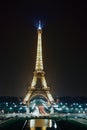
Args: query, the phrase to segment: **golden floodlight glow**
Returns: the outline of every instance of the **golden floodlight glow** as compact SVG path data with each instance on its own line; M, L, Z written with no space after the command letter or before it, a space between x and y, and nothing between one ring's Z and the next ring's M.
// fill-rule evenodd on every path
M38 70L43 70L43 66L42 53L42 39L41 35L42 33L41 29L38 29L38 34L37 47L37 52L36 61L36 65L35 70L40 71Z
M42 50L42 32L41 23L39 20L39 24L37 32L38 32L37 45L37 50L36 59L35 70L32 82L30 88L29 88L27 93L24 99L24 103L28 103L26 102L30 103L29 102L34 96L38 95L42 95L44 98L45 96L48 101L49 102L53 102L54 100L50 92L49 93L49 89L46 82L45 76L45 72L43 70L43 65ZM41 81L41 86L37 86L39 87L39 89L36 87L35 87L37 84L37 80L40 79Z
M44 88L47 88L47 84L45 78L46 77L42 77L42 81Z
M36 84L36 77L34 75L31 85L32 89Z

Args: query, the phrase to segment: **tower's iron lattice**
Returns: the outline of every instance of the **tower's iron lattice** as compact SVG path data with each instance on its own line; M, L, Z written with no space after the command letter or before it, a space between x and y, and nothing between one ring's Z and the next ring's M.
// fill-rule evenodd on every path
M31 99L38 95L44 97L46 99L48 100L46 101L53 102L54 100L50 92L50 89L47 85L47 83L45 77L45 73L43 69L44 69L43 66L42 50L42 30L41 23L39 20L39 25L37 30L38 34L37 43L37 47L36 62L34 74L30 87L28 87L28 90L26 95L24 99L24 103L29 103Z

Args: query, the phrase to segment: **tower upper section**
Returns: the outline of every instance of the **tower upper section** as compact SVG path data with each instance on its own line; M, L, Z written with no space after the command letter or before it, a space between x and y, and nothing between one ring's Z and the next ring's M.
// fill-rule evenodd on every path
M42 29L41 25L41 21L39 19L38 30L41 30Z
M37 49L36 62L35 70L38 71L42 71L43 69L43 65L42 52L42 31L41 22L40 20L38 26L37 30L38 34L37 43Z

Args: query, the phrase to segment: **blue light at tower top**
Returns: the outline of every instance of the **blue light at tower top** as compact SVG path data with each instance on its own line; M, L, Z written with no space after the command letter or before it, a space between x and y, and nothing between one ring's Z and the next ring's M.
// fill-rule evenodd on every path
M45 22L42 20L35 20L34 22L34 26L39 30L43 30L41 29L45 26Z
M38 29L41 30L42 28L40 19L39 22Z

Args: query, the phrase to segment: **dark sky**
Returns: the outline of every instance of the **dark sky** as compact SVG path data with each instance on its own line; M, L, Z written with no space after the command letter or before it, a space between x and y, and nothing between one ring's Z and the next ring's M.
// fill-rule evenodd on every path
M57 2L52 0L48 1L43 0L30 2L30 0L19 1L11 0L9 1L4 1L0 3L0 96L25 96L28 85L31 84L34 69L35 65L36 56L37 34L37 30L35 25L40 18L44 24L43 31L43 50L44 70L46 73L46 78L48 85L51 89L53 95L62 96L87 96L87 20L86 7L86 3L79 3L79 1L67 0L69 1L63 0L65 1L58 0Z

